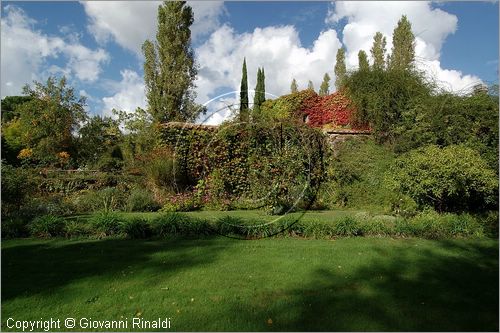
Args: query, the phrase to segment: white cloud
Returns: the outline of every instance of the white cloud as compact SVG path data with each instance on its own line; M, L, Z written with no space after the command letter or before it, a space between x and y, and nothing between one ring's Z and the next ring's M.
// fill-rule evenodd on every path
M102 49L92 50L80 44L72 38L66 39L56 36L50 36L34 29L36 21L27 16L24 11L17 7L9 5L4 8L5 14L1 21L1 38L2 42L1 55L1 82L2 96L20 94L22 86L35 80L43 79L44 74L61 73L69 76L73 75L79 80L91 82L96 81L101 71L101 66L109 60L109 54ZM67 60L65 67L47 66L45 61L51 58L57 58L62 54Z
M138 54L141 54L141 46L146 39L152 39L155 37L157 22L157 8L163 2L155 1L131 1L127 2L107 1L83 1L82 4L89 19L88 29L99 43L104 43L113 40L121 46ZM191 29L193 40L205 35L215 30L219 24L219 17L224 11L223 1L192 1L188 4L193 8L194 16L194 23Z
M459 91L475 82L481 81L478 77L470 75L463 75L460 71L443 69L440 63L441 48L447 37L456 31L458 21L457 17L438 8L433 8L430 2L416 1L378 1L374 2L364 1L347 1L332 3L325 22L334 24L345 18L347 22L343 30L343 42L346 48L346 62L349 68L356 68L358 64L357 54L362 48L371 56L369 52L372 44L374 34L379 31L387 37L387 49L389 53L392 47L392 33L402 15L406 15L412 24L412 29L416 37L416 54L418 67L426 71L428 75L433 75L436 80L441 82L443 87L455 91Z
M218 88L225 87L229 90L239 90L241 75L241 69L243 58L247 59L248 78L249 88L254 89L256 82L257 67L264 67L266 78L266 92L279 96L289 92L291 80L295 78L301 88L306 88L308 80L312 80L317 88L323 76L327 71L333 77L333 71L336 52L341 44L334 29L321 32L311 48L302 47L297 30L292 26L257 28L251 33L238 34L231 27L224 25L214 32L205 43L195 50L200 67L198 78L196 82L198 89L198 102L203 103L209 100Z
M134 112L137 107L146 108L145 88L143 78L134 71L127 69L120 71L122 77L121 81L112 83L111 86L116 91L113 95L102 99L104 106L102 114L111 117L113 108L119 110L130 112Z

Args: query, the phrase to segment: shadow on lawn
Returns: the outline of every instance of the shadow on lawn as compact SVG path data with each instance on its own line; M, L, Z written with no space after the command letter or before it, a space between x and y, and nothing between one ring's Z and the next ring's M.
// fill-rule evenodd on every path
M137 271L145 270L170 274L201 264L209 263L216 260L219 251L222 247L213 245L215 240L209 238L201 240L187 240L177 239L156 241L116 239L78 242L66 242L61 245L60 241L28 245L13 246L2 249L2 301L38 293L52 293L56 288L62 287L75 280L87 277L98 276L113 278L120 278L123 271L133 269ZM231 242L224 245L230 246Z
M256 293L253 304L234 304L234 330L245 329L264 331L498 331L499 312L498 283L498 249L493 246L442 241L437 249L432 250L409 246L397 253L389 253L383 248L374 248L378 253L377 260L351 274L343 274L341 266L337 269L319 269L299 289ZM248 322L256 323L252 328L248 328Z

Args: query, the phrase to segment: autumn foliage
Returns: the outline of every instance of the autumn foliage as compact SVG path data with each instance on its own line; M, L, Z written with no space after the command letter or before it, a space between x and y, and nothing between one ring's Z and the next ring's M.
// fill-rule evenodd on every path
M349 100L346 96L339 92L337 92L330 95L322 96L317 95L305 101L303 111L308 117L308 123L314 127L320 127L329 124L335 127L344 127L351 124L351 119L354 109Z

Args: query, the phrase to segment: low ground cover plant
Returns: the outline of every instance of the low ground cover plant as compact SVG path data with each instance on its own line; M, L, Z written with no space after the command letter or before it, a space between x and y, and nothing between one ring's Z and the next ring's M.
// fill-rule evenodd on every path
M26 225L17 220L7 220L2 229L2 238L27 237L79 237L86 236L102 238L107 237L149 238L187 237L195 238L219 235L247 239L270 237L295 237L319 239L326 239L342 237L420 237L430 239L438 239L462 237L483 237L496 235L497 231L492 227L494 216L475 216L468 214L439 214L433 211L426 211L411 217L397 217L386 215L374 215L364 212L320 220L315 218L303 217L297 213L278 217L268 220L256 217L246 218L227 215L215 219L193 217L185 214L176 212L155 214L152 218L109 212L101 212L88 217L66 219L51 215L45 215L36 218Z

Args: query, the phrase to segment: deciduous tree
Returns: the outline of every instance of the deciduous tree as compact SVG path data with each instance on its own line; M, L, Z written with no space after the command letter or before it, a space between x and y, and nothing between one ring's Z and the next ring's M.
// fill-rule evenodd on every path
M381 32L377 32L374 36L373 40L373 44L370 51L373 58L373 68L376 70L384 70L386 66L385 67L386 61L386 38Z
M148 104L148 110L156 122L181 121L192 121L203 110L194 103L194 80L197 74L193 51L191 47L191 32L190 28L194 21L192 8L183 1L166 1L159 6L157 15L158 29L155 42L146 39L142 47L145 59L144 66L146 93Z
M345 58L345 50L344 48L340 48L337 53L336 58L336 63L334 71L336 76L336 80L335 83L337 90L340 90L347 71L346 69Z

